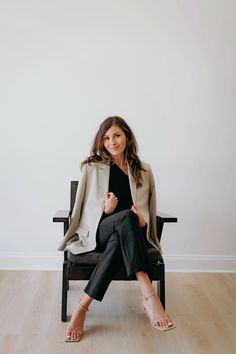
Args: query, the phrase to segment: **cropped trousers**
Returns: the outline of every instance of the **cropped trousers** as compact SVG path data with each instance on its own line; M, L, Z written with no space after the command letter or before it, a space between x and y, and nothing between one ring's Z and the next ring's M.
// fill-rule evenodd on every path
M102 253L100 258L94 270L84 291L92 298L101 302L113 277L123 264L124 265L128 276L140 271L148 272L148 264L146 239L141 228L140 229L137 215L131 210L125 210L109 216L103 219L100 223L97 232L97 250Z

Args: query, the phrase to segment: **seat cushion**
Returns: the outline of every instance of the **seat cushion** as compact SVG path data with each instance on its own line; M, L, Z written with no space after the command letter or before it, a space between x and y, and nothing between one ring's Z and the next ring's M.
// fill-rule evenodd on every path
M100 252L93 251L75 255L69 251L68 252L68 258L74 265L95 266L100 258L102 253Z
M102 253L95 251L93 251L81 254L75 255L69 251L68 252L68 257L69 261L71 261L73 265L75 265L88 266L86 267L92 266L92 267L96 265ZM148 261L150 266L157 266L161 263L163 263L163 259L160 253L157 249L153 248L149 248L148 250L147 248L148 257Z

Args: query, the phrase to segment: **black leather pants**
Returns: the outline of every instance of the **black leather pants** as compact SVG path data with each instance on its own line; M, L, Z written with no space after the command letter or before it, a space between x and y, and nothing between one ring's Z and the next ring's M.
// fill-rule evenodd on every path
M118 271L122 264L124 264L128 275L129 276L139 271L148 271L148 264L146 247L143 233L141 228L139 227L137 214L130 210L125 210L107 217L101 221L97 231L97 249L102 252L102 254L95 268L85 289L85 292L94 299L101 301L115 273Z

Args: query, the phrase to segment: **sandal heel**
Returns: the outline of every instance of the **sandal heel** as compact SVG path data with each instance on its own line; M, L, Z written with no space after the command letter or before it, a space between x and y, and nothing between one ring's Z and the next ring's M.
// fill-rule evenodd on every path
M159 330L163 332L176 328L176 327L169 319L165 311L164 314L165 315L159 315L157 319L153 320L150 315L147 309L143 303L141 307L143 308L143 309L150 322L151 326L158 330ZM156 295L156 292L153 292L153 293L146 297L143 297L143 302L146 301L147 301L152 297ZM161 326L160 324L162 320L167 320L169 325L167 326Z

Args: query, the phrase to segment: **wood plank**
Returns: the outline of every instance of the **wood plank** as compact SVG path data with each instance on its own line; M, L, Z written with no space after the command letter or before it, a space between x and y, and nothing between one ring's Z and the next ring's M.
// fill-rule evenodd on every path
M78 343L64 343L64 337L66 328L68 324L60 322L61 298L61 272L31 271L0 271L0 311L1 315L0 332L0 343L1 351L5 354L68 354L81 352L85 353L113 354L179 354L183 353L200 354L234 354L236 350L235 330L236 326L236 273L167 273L166 279L167 305L168 312L176 325L177 329L164 333L160 332L152 328L140 305L141 301L138 283L118 281L112 283L102 303L94 301L86 318L85 333L83 339ZM68 302L68 313L71 314L83 293L85 281L71 281Z

